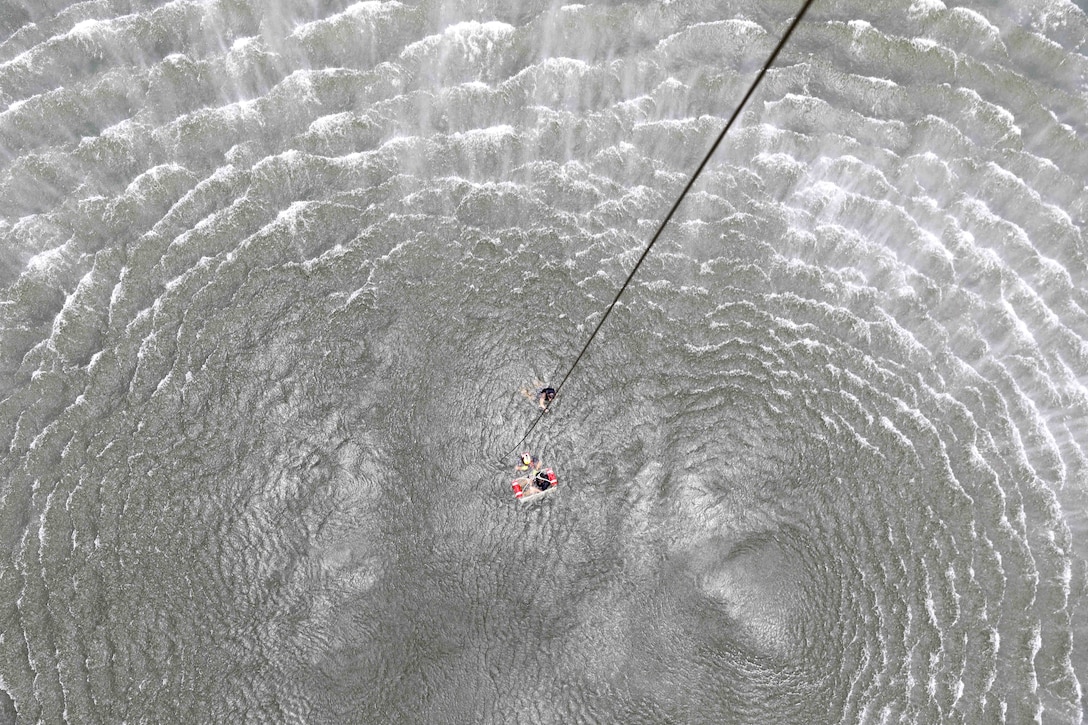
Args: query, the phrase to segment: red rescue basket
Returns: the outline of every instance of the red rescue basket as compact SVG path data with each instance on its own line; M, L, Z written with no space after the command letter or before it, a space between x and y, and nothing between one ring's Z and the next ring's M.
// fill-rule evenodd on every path
M525 495L526 491L532 484L532 478L528 477L520 477L513 480L511 485L515 498L520 499ZM556 474L552 468L543 469L543 474L550 484L548 490L552 487L556 486L558 482ZM543 492L534 492L535 495Z

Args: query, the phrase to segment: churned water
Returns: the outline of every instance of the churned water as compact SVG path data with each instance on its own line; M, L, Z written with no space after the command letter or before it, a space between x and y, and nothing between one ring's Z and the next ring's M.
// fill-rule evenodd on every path
M533 504L511 498L509 453L535 414L519 390L565 370L801 3L782 0L563 3L195 0L4 1L0 8L0 539L0 722L611 723L1071 723L1083 720L1088 484L1088 18L1067 0L984 2L818 0L526 445L560 473L560 491Z

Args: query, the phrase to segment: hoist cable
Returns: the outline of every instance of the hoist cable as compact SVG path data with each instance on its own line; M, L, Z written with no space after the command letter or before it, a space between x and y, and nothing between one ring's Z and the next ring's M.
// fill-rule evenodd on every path
M623 283L597 323L583 347L559 383L554 387L556 399L562 387L580 362L599 331L654 245L703 170L717 149L785 45L791 35L800 22L814 0L805 0L801 8L772 52L724 127L662 221ZM546 411L541 409L521 439L502 457L507 457L522 444L537 425Z

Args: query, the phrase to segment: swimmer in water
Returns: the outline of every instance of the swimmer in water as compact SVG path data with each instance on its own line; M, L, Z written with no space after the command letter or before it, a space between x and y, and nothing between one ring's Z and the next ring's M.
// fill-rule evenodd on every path
M533 400L542 411L547 412L549 406L556 396L556 390L549 386L544 386L543 382L537 380L534 389L522 388L521 393L528 399Z
M549 406L556 396L556 390L551 387L542 387L537 393L536 399L541 410L547 412Z
M539 472L542 466L541 461L533 456L528 452L523 452L520 456L518 464L515 468L515 472L520 473L527 473L531 476Z

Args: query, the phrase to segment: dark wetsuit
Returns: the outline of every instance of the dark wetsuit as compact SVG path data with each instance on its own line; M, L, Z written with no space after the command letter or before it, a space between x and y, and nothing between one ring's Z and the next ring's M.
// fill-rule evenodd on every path
M547 490L552 485L545 471L542 470L537 472L533 480L533 485L541 491Z
M549 387L544 387L538 393L538 401L542 402L545 405L549 405L556 395L556 389Z

